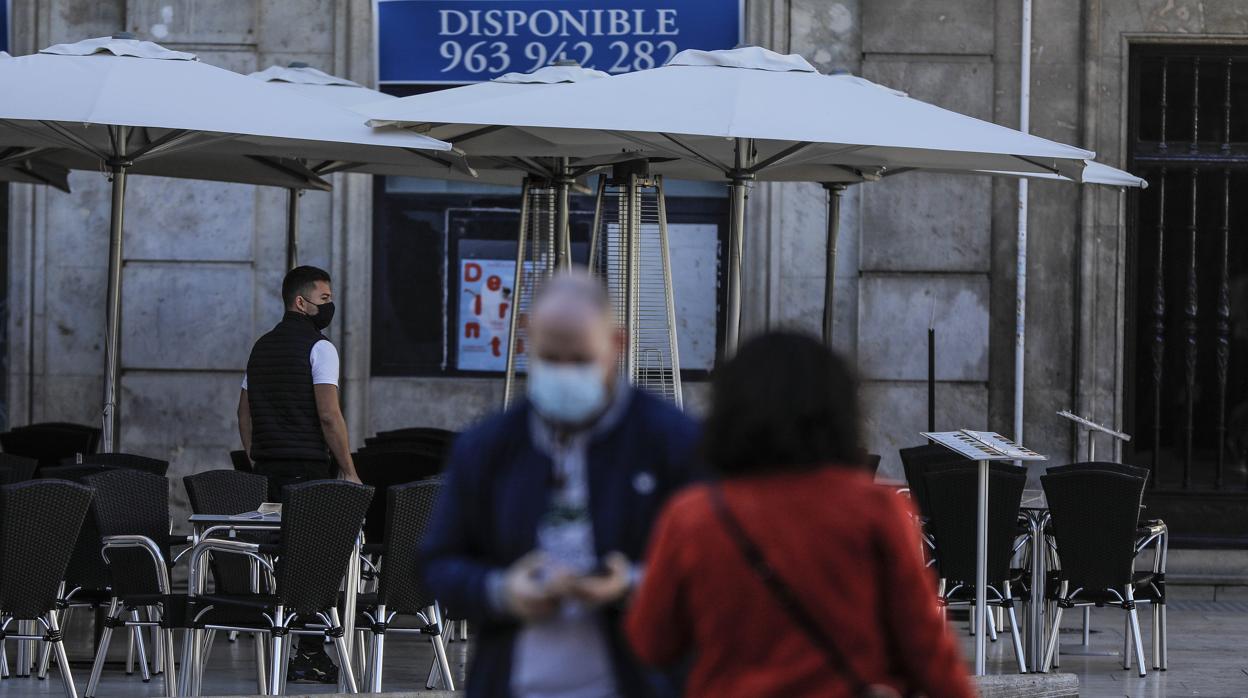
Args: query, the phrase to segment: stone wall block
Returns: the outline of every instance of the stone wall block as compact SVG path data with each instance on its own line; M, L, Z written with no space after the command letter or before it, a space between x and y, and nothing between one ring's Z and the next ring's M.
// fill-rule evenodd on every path
M253 326L252 305L253 272L249 264L139 263L129 263L123 272L123 367L130 368L202 370L220 369L242 371L254 338L245 329Z
M990 264L992 185L990 178L974 175L957 175L911 172L878 182L862 185L862 236L860 252L861 268L865 271L936 271L987 272Z
M925 380L927 373L927 331L934 306L937 349L936 375L939 380L984 381L988 380L988 277L977 274L867 274L862 278L859 327L859 369L864 379L881 380Z
M134 177L128 181L127 196L125 255L128 260L180 260L249 262L253 255L253 233L256 204L255 187L249 185L183 180L160 177Z
M257 3L253 0L127 0L127 29L143 38L163 43L241 44L254 43L256 39L257 15Z
M990 0L869 0L862 3L862 49L867 53L964 54L992 54L994 45L994 2Z

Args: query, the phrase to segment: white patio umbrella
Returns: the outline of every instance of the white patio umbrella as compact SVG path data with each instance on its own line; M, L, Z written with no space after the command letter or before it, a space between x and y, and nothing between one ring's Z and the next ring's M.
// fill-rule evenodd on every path
M801 56L784 56L755 46L723 51L682 51L664 67L537 90L494 91L489 97L469 98L468 87L359 107L374 127L404 126L450 141L470 155L485 152L518 156L573 156L590 163L597 157L634 153L678 159L656 170L687 176L697 171L730 182L731 198L726 348L735 347L739 331L741 252L747 182L758 179L795 181L852 182L916 168L963 172L999 171L1065 177L1079 182L1093 153L946 110L852 75L822 75Z
M286 66L275 65L247 75L282 91L287 91L347 110L363 104L396 99L395 97L366 87L350 80L331 75L302 62L294 62ZM518 184L520 178L515 173L489 170L481 177L462 157L446 158L432 157L424 160L416 160L400 165L389 161L372 163L365 158L356 158L351 161L325 161L317 163L302 161L297 164L319 176L337 172L352 172L370 174L407 176L466 181L483 181L496 184ZM298 265L298 236L299 228L298 201L305 187L289 186L288 191L287 226L287 269ZM353 118L361 118L353 113Z
M67 165L111 172L112 190L105 355L103 445L106 451L116 450L118 417L116 399L120 342L120 299L123 219L127 173L142 171L160 175L159 167L143 169L148 163L177 171L184 164L214 173L213 179L258 183L247 178L263 169L272 183L313 182L291 159L344 162L359 158L402 165L450 150L449 144L412 133L372 131L351 114L297 94L273 90L247 77L199 62L193 54L174 51L123 34L49 47L38 54L0 60L0 145L55 149L70 159Z
M18 147L0 148L0 182L44 184L69 192L68 177L68 168L49 162L38 157L38 150ZM11 55L4 51L0 51L0 60L10 59Z

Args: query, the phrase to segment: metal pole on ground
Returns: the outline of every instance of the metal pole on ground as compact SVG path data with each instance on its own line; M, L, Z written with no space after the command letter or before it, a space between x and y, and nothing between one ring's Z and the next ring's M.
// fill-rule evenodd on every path
M109 127L114 147L113 159L109 164L112 181L112 192L108 267L104 381L104 405L102 439L102 450L107 453L116 452L120 449L118 395L119 386L121 299L125 194L127 170L131 163L125 157L125 149L129 134L129 128L125 126Z
M976 570L974 626L975 637L974 674L980 677L986 673L986 642L988 622L992 622L987 612L987 545L988 533L989 461L982 460L978 462L978 486L976 532Z

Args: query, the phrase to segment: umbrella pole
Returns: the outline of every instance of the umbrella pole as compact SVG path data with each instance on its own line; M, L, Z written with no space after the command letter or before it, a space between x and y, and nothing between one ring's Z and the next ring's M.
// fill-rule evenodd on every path
M299 206L299 200L303 191L291 186L288 191L287 225L286 248L286 269L290 270L298 265Z
M847 186L843 184L824 183L828 195L827 212L827 237L825 279L823 321L823 339L826 346L830 348L833 346L835 277L840 220L840 210L842 194Z
M734 353L738 345L740 329L741 303L741 279L745 206L747 195L747 182L754 176L745 170L750 145L747 139L737 138L735 149L735 168L728 173L730 197L729 226L729 257L727 287L727 313L724 345L721 358L727 359Z
M570 214L569 207L570 189L572 182L568 157L560 157L558 166L559 170L555 183L556 187L556 269L565 270L571 267L570 235L569 222Z
M120 448L118 402L117 398L119 378L121 293L125 194L128 163L124 158L115 158L109 165L112 175L112 189L107 294L107 299L102 446L105 453L118 452ZM127 126L116 127L116 141L119 149L124 149L128 134Z

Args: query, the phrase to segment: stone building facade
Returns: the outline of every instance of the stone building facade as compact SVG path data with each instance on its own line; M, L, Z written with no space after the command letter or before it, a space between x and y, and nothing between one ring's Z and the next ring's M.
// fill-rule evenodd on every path
M933 316L937 325L937 426L1012 430L1016 204L1016 182L977 176L912 173L845 191L837 278L836 347L854 356L863 379L869 450L884 455L884 474L900 476L897 448L917 444L926 422L926 329ZM122 414L123 449L172 459L174 475L226 465L225 452L238 446L233 412L248 347L281 313L275 292L283 271L284 192L254 187L135 178L130 187L126 242ZM1107 423L1127 424L1130 336L1130 193L1055 182L1031 184L1025 440L1060 462L1082 452L1081 436L1054 413L1065 407ZM1021 0L747 0L744 5L747 41L804 56L824 72L849 71L950 109L1008 126L1018 125ZM103 174L74 173L72 196L22 184L8 187L8 423L50 420L96 421L101 389L108 186ZM124 29L242 73L297 59L367 84L374 77L373 5L367 0L12 0L13 53ZM1238 0L1046 0L1034 3L1030 118L1033 133L1096 151L1100 162L1128 166L1128 55L1140 42L1248 43L1248 5ZM493 378L374 377L370 368L373 181L361 175L335 175L335 190L303 196L301 261L326 267L336 279L340 313L330 331L343 356L343 394L353 443L378 430L418 424L460 428L501 402L501 381ZM749 333L780 325L818 332L823 305L826 193L818 184L758 184L748 204L743 328ZM686 386L694 410L704 398L704 384Z

